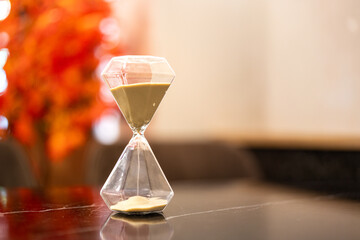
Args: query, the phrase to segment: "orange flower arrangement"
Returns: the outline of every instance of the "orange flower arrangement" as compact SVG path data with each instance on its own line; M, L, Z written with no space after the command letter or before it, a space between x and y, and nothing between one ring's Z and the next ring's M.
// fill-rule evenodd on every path
M99 26L100 21L109 16L110 12L109 6L102 0L54 0L50 1L30 0L12 0L10 16L0 23L0 30L6 32L9 36L9 42L0 48L8 48L10 55L4 67L8 81L8 87L5 93L0 96L0 115L5 115L9 120L9 127L13 136L26 146L30 146L39 140L44 142L47 156L54 161L61 160L75 149L84 144L90 134L92 123L101 113L106 106L98 97L99 93L100 83L94 72L100 61L94 55L95 51L101 52L100 44L104 41ZM119 51L115 48L109 51Z

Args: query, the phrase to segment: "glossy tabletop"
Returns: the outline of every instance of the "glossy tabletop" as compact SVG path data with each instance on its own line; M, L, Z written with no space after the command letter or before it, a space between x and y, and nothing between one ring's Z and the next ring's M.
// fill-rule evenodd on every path
M108 210L100 197L98 188L86 187L55 188L44 191L18 188L14 189L0 188L0 239L155 239L308 239L360 239L360 201L349 201L342 198L346 193L328 195L304 192L283 187L262 183L251 182L243 180L222 182L185 182L172 184L175 194L173 200L165 210L163 215L131 216L115 214Z

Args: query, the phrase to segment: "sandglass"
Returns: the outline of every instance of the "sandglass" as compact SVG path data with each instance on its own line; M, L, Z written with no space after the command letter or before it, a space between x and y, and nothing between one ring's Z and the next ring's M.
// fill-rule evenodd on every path
M168 63L165 58L150 56L121 56L112 58L105 68L101 75L103 79L107 84L116 102L128 124L133 131L133 135L130 141L125 148L101 190L100 194L107 205L111 210L129 214L144 214L157 212L161 212L169 202L174 194L144 135L145 131L165 94L175 76L174 72Z

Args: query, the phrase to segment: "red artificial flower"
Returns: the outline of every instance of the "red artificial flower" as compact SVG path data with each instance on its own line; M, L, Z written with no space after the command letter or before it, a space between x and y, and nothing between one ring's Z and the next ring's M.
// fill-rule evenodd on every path
M10 55L4 68L6 72L8 81L8 88L0 97L0 113L6 116L9 120L11 133L23 144L30 146L38 139L44 139L47 153L50 159L57 161L62 159L85 142L89 136L92 123L106 107L99 97L100 82L94 75L95 70L99 63L99 59L94 56L95 51L102 47L103 37L99 29L100 22L111 14L108 4L102 0L54 0L50 1L30 0L12 0L10 16L0 23L0 29L10 37L6 46L0 46L8 48ZM101 50L104 54L118 51L119 47L115 45L115 49Z

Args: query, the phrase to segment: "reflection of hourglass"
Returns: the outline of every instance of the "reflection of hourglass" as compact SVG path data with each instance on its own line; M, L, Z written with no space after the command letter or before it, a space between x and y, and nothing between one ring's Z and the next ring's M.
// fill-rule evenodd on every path
M160 240L168 240L172 238L174 231L172 227L165 219L161 214L135 215L130 216L119 213L110 215L107 220L103 226L100 232L100 236L102 240L124 239L143 240L149 239Z
M102 77L108 85L121 111L133 132L133 136L123 152L100 192L101 195L108 207L112 210L126 213L143 214L154 212L161 212L166 206L173 196L173 192L152 151L144 135L145 130L148 125L172 81L175 75L165 58L146 56L123 56L112 58L102 73Z

